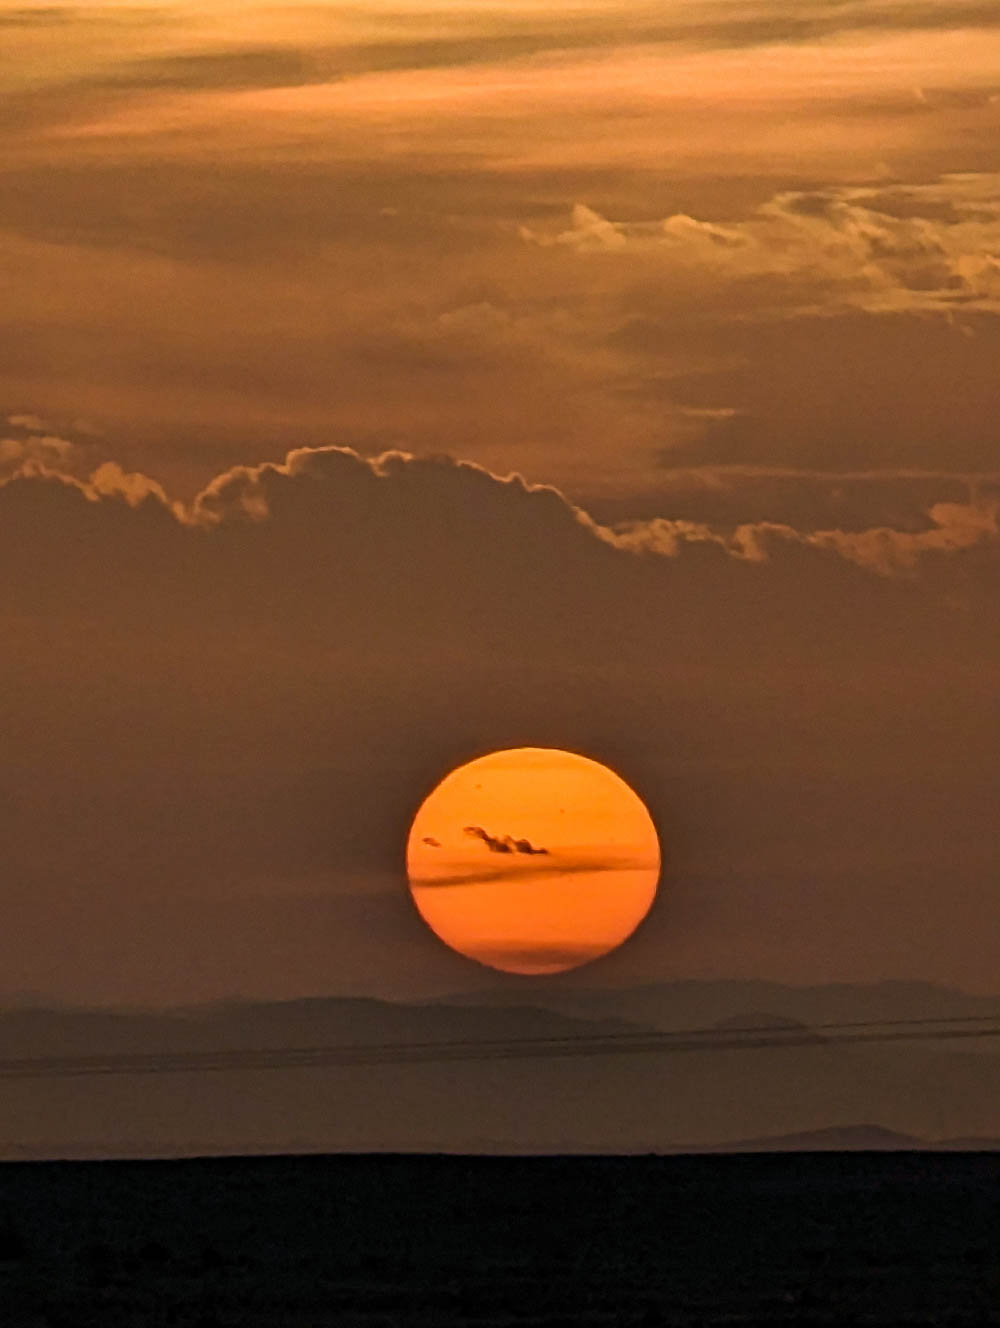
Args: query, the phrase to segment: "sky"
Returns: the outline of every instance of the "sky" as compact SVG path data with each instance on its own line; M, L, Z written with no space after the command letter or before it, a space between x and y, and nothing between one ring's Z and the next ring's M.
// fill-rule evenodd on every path
M355 4L97 3L81 6L0 3L0 791L0 998L165 1005L226 998L365 993L401 999L519 984L442 948L412 910L403 868L408 827L425 796L453 767L498 748L554 746L606 762L644 798L663 846L663 880L651 914L627 946L581 971L596 985L735 977L799 983L922 979L984 993L997 989L1000 490L1000 9L979 0L661 0L660 4L362 0Z

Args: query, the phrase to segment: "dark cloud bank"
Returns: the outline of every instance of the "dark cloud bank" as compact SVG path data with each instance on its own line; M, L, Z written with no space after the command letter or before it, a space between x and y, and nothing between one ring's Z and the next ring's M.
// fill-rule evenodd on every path
M570 506L557 491L499 479L470 464L389 454L371 463L344 449L298 450L283 464L224 473L187 508L175 507L153 483L105 464L86 482L55 473L55 444L1 488L0 816L5 922L0 942L3 988L77 1000L185 1001L236 994L267 996L367 991L397 996L506 980L442 950L412 912L401 876L404 838L420 800L451 766L497 747L533 744L575 749L611 763L647 800L666 849L665 884L653 913L633 944L589 970L595 981L735 976L815 981L915 975L985 990L996 982L989 923L995 915L998 618L996 509L988 503L940 503L923 531L801 532L769 524L726 533L666 518L610 532Z

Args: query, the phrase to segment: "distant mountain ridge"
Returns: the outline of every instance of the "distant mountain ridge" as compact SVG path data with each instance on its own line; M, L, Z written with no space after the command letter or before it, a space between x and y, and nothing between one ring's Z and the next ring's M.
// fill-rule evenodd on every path
M788 988L768 983L685 983L630 989L589 989L519 983L517 1003L499 993L409 1005L362 998L317 998L275 1003L233 1002L162 1012L17 1008L0 1012L0 1156L185 1155L210 1152L412 1151L526 1153L938 1147L992 1148L1000 1137L1000 1046L987 1041L843 1045L814 1026L870 1018L964 1018L1000 1008L997 1002L918 984L881 984L875 988ZM208 1070L181 1063L184 1056L332 1046L391 1049L371 1063L269 1068L225 1061ZM8 1077L13 1060L82 1057L166 1057L146 1072ZM396 1064L391 1048L446 1043L472 1047L472 1057ZM716 1028L720 1046L664 1052L658 1030ZM521 1057L517 1044L549 1039L560 1045L561 1056ZM575 1054L574 1041L612 1043L615 1054ZM476 1043L509 1045L512 1055L474 1057ZM623 1035L643 1042L646 1051L622 1051ZM742 1027L761 1033L741 1043Z
M951 1139L930 1141L869 1124L823 1129L795 1134L734 1141L721 1145L698 1146L683 1150L688 1152L713 1153L775 1152L780 1151L823 1152L958 1151L995 1151L1000 1149L1000 1139Z
M659 1028L679 1029L713 1025L720 1021L763 1011L809 1025L923 1017L940 1018L995 1016L1000 1023L1000 996L979 996L925 982L891 980L869 984L829 983L798 987L760 980L679 981L624 988L580 988L559 984L528 983L524 988L530 1001L551 1010L581 1017L617 1017ZM449 1003L481 1005L503 1000L503 992L459 994L447 999Z
M315 998L269 1003L235 1001L160 1012L98 1009L56 1010L21 1008L0 1012L0 1058L101 1053L110 1055L154 1051L186 1053L217 1050L482 1040L565 1038L640 1031L635 1024L611 1015L605 1018L568 1015L528 1005L479 1008L435 1004L402 1004L357 997Z

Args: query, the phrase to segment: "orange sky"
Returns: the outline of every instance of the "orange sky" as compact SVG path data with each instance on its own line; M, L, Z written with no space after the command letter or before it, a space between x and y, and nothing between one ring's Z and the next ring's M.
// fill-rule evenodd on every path
M595 983L770 976L793 982L925 978L993 989L998 715L1000 531L1000 7L977 0L603 0L562 8L536 0L385 0L303 5L0 0L0 832L6 915L0 934L0 993L149 1002L352 990L413 996L508 980L437 943L412 906L400 865L419 794L482 751L545 746L593 755L637 789L670 848L670 877L630 942L586 971ZM418 887L445 910L514 898L505 885ZM547 823L495 824L489 833L553 837ZM513 924L485 941L517 945ZM611 840L588 812L601 855Z
M275 458L284 442L443 451L559 485L579 501L665 515L666 494L694 512L706 487L689 471L748 462L765 470L995 470L985 419L996 410L994 358L1000 109L996 16L983 4L790 3L786 0L675 0L650 7L605 0L563 11L531 2L274 6L191 2L150 9L121 0L81 8L0 4L0 224L7 411L45 418L61 436L83 420L108 440L80 460L106 453L189 494L227 464ZM902 315L880 338L879 365L845 351L855 312ZM967 358L965 390L952 406L967 437L945 448L944 357ZM829 340L840 361L835 392L795 357L822 364ZM771 487L771 517L790 515ZM897 503L917 519L903 481ZM761 373L761 356L788 372ZM901 360L920 368L902 381Z

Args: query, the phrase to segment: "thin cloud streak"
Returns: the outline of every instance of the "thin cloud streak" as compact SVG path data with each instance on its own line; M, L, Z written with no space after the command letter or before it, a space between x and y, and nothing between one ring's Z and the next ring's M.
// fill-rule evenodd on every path
M533 863L530 867L522 863L487 867L473 870L457 867L453 874L428 876L414 875L412 885L416 891L427 889L436 890L481 885L508 883L529 887L538 880L548 880L585 875L619 874L634 871L648 872L651 864L630 857L591 859L558 858L546 864Z

